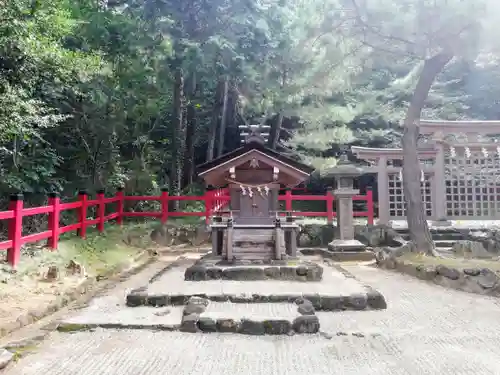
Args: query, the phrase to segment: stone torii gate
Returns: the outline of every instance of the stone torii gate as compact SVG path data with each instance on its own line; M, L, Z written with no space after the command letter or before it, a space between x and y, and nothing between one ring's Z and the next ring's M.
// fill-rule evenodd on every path
M473 220L493 220L500 219L500 121L438 121L420 120L419 125L421 137L418 152L421 170L415 172L421 174L421 189L426 214L430 220L454 219ZM351 147L352 152L360 159L367 161L370 165L364 171L377 174L379 214L379 223L386 223L390 220L406 220L406 206L403 191L402 178L403 150L399 148L383 148Z

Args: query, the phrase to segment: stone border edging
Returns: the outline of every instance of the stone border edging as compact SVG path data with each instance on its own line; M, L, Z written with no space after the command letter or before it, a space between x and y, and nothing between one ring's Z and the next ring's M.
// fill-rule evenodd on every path
M429 266L414 264L408 261L400 260L396 258L387 258L377 260L377 265L381 268L389 270L395 270L422 280L432 282L438 285L466 292L489 296L500 297L500 275L497 273L487 268L480 269L478 268L465 268L461 270L443 265Z
M312 282L321 281L323 273L323 268L316 263L312 264L305 263L297 266L268 264L256 265L240 265L236 266L226 265L204 265L203 262L198 262L185 270L184 281L191 281L224 280L243 281L270 280L280 280L304 282Z
M214 319L202 316L209 304L209 300L201 297L192 297L184 307L182 320L179 331L184 332L196 333L199 332L213 332L236 333L250 335L292 335L296 333L301 334L313 334L319 332L320 326L319 319L314 313L314 309L311 302L302 298L296 300L297 310L300 315L292 321L278 318L274 319L257 320L246 318L239 320L228 318L222 318Z
M230 294L221 294L207 295L202 293L200 294L158 295L148 295L143 290L129 293L126 298L126 306L131 307L147 306L156 307L161 307L170 305L175 306L186 305L190 298L195 297L205 298L211 301L218 302L249 303L291 303L300 298L304 298L310 300L317 311L343 311L348 310L383 309L387 308L384 297L378 292L373 290L368 290L366 294L362 293L344 296L329 296L317 294L306 295L306 294L265 295L259 294L246 295Z
M383 295L372 287L364 283L357 278L351 273L337 264L331 263L327 261L330 266L336 269L341 273L347 278L351 278L355 280L362 285L366 289L367 293L368 305L374 309L387 309L387 303Z
M320 329L320 323L313 306L312 302L303 298L299 298L294 301L297 306L297 310L298 316L291 321L284 318L279 318L256 320L249 318L238 319L228 318L222 318L214 319L209 316L203 316L210 302L209 300L203 297L193 296L187 302L184 306L181 321L177 324L157 324L153 325L141 324L99 323L94 324L62 323L58 325L57 330L61 332L77 332L93 330L97 328L110 329L145 329L159 331L177 331L191 333L235 333L249 335L279 335L312 334L318 333Z
M203 293L170 295L166 294L150 295L146 292L149 284L156 281L167 272L171 269L179 266L183 263L184 259L178 259L161 270L151 278L147 284L143 286L132 290L126 297L126 306L131 307L147 306L160 307L171 305L175 306L186 305L191 297L199 297L216 302L251 303L274 303L285 302L290 303L302 298L309 300L313 305L315 310L322 311L329 311L362 310L369 309L378 310L387 308L387 304L383 295L371 287L361 282L350 273L338 265L331 263L330 259L324 260L327 265L336 269L342 273L345 277L352 278L363 285L366 290L366 294L362 293L345 296L331 296L316 294L307 295L303 294L266 295L254 293L250 295L232 294L219 294L207 295Z

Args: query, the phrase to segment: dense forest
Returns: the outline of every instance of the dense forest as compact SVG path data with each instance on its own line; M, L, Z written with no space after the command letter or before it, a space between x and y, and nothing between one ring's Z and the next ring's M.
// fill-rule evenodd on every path
M270 124L269 145L322 169L335 163L340 145L400 145L403 133L408 133L405 148L413 148L411 125L417 117L452 119L499 119L500 69L494 35L497 2L481 0L142 0L8 0L0 9L0 196L5 200L10 192L41 193L56 191L70 197L81 189L125 187L131 193L152 193L166 185L173 194L191 189L195 183L195 165L235 148L240 144L238 124Z

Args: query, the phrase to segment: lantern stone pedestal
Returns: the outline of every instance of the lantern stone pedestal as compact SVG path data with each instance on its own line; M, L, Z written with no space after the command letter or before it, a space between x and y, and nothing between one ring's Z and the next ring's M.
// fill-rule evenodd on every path
M353 205L353 197L359 193L359 190L353 188L354 178L360 176L364 173L362 169L353 164L348 161L346 156L343 155L337 165L337 166L331 169L328 174L334 177L337 183L336 190L333 191L336 200L337 222L337 229L336 238L328 244L328 249L333 252L361 252L365 251L366 246L362 243L354 238Z

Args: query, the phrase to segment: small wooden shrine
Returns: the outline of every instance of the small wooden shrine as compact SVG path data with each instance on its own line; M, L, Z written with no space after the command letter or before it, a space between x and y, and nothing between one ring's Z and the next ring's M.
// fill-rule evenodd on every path
M308 179L314 169L265 146L265 140L261 132L263 127L250 125L243 146L214 160L198 166L198 175L209 185L216 187L228 187L230 192L230 202L226 217L220 213L213 217L211 225L213 254L221 255L224 260L274 260L296 255L296 226L290 213L281 218L278 198L280 189L293 187Z

